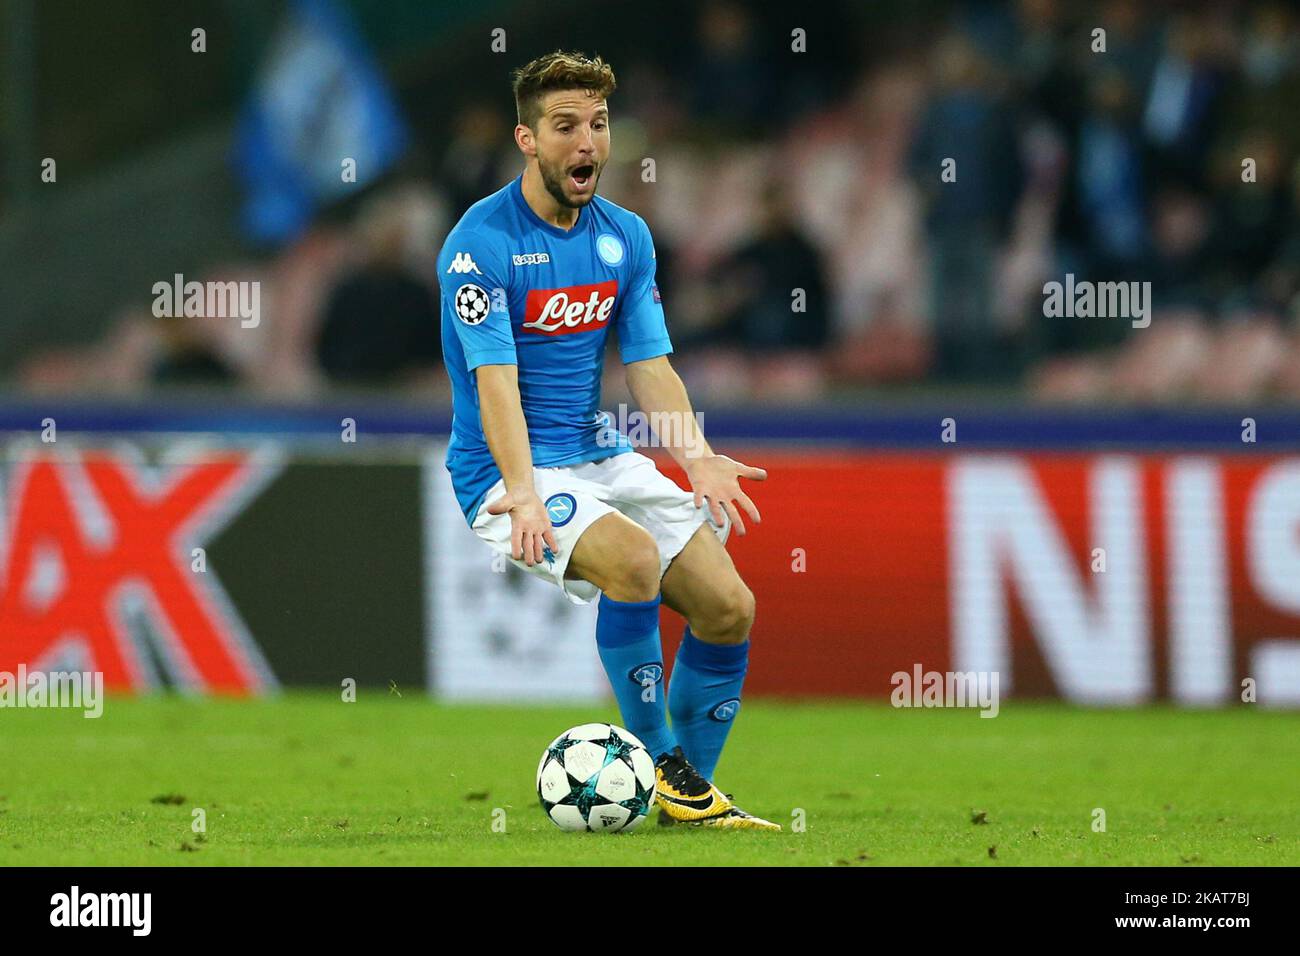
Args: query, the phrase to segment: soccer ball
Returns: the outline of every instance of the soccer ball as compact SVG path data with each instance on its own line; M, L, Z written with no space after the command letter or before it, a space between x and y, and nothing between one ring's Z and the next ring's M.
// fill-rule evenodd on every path
M573 728L560 735L543 752L537 771L537 789L542 808L553 822L563 830L611 832L633 829L644 820L653 800L656 778L653 761L642 743L626 729L604 723L588 723Z

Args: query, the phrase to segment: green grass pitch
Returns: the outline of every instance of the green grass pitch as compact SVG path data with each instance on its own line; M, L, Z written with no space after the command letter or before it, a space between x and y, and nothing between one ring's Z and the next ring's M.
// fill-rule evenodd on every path
M102 719L84 719L79 711L0 710L0 865L492 865L503 864L698 865L1297 865L1300 853L1300 715L1240 707L1222 711L1078 709L1057 704L1005 702L998 718L983 719L973 710L899 710L877 703L747 701L716 778L745 808L784 824L782 834L656 828L653 817L631 834L563 834L540 811L533 788L536 763L548 740L578 722L617 719L612 705L579 707L456 706L362 689L358 703L342 703L336 695L297 692L258 701L110 697ZM206 813L206 834L192 832L193 809ZM1093 831L1095 807L1105 811L1105 832ZM796 832L797 807L807 824Z

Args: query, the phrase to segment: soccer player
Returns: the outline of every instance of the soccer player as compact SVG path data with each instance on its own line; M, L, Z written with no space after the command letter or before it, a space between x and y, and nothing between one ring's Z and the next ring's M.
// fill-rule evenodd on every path
M438 259L445 361L453 388L453 423L446 461L459 502L474 533L521 567L556 584L577 604L600 598L595 641L627 728L644 742L655 761L660 823L775 830L781 827L742 811L710 781L737 711L747 666L754 601L723 545L731 526L744 535L744 518L761 519L738 479L763 480L767 473L713 452L701 433L683 384L666 358L672 351L655 277L655 250L643 218L595 194L611 148L607 99L616 86L612 68L601 59L557 51L534 60L512 75L518 122L513 135L526 164L521 176L471 207L447 237ZM632 394L644 415L676 425L657 437L689 477L692 492L683 492L598 411L604 351L613 330ZM661 600L688 620L665 700L658 610Z

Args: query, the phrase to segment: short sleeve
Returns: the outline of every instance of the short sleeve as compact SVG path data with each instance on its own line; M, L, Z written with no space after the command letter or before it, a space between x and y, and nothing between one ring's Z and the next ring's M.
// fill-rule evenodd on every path
M624 365L668 354L673 351L656 282L656 263L653 241L648 227L640 216L635 216L632 275L627 295L622 304L616 326L620 353Z
M468 371L489 364L518 364L509 310L507 259L491 241L474 233L454 233L448 237L438 258L442 319L454 328L463 349Z

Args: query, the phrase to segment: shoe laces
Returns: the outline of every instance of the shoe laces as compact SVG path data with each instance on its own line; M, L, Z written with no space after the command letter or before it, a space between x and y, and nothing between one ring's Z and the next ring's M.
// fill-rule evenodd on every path
M668 784L680 792L693 796L707 793L712 785L689 763L679 745L661 759L660 767Z

